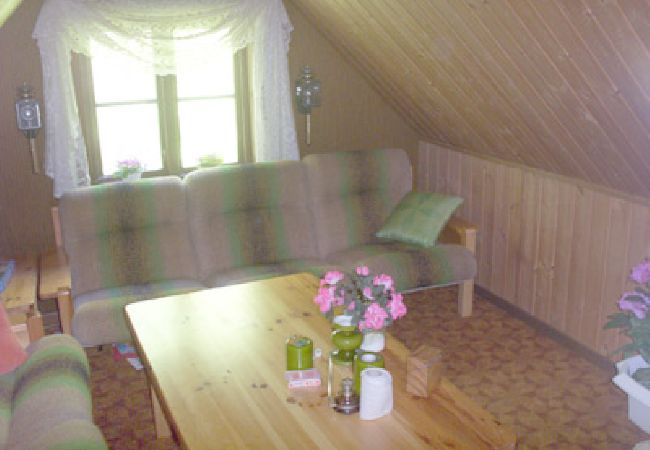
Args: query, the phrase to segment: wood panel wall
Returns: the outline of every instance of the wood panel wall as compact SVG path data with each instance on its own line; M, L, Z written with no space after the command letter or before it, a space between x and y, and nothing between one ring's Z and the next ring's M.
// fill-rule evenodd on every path
M449 0L431 1L409 0L292 0L348 57L427 141L588 181L633 194L650 196L650 12L648 0Z
M38 48L30 36L43 0L25 0L0 29L0 258L28 251L40 251L55 245L49 208L54 204L51 180L46 176L32 174L28 142L16 128L14 106L16 87L27 81L35 87L35 96L42 100L42 74ZM323 105L315 110L313 115L312 146L304 144L304 116L295 115L301 154L339 150L392 146L406 148L414 158L417 153L418 136L366 81L297 10L288 3L287 8L294 27L291 39L289 59L291 77L294 81L303 65L311 64L323 85ZM42 131L36 141L41 156L44 146L44 137Z
M50 207L53 203L51 180L43 174L33 174L28 141L17 128L15 113L16 88L26 82L34 87L34 96L42 102L42 76L39 51L31 35L42 0L28 0L22 2L13 14L0 28L0 258L27 252L36 252L49 246L54 241L51 223ZM42 157L44 138L42 130L37 137L38 156Z
M294 101L294 112L300 150L302 155L340 150L352 150L374 148L405 148L415 164L417 160L417 153L419 136L395 110L385 101L384 97L369 85L364 73L361 73L340 54L310 21L294 6L293 2L287 1L285 5L294 28L290 45L289 60L289 67L292 85L302 72L302 68L306 65L311 66L322 87L322 105L312 109L311 145L306 145L305 116L297 113Z
M608 315L617 311L616 303L623 292L633 287L628 277L633 266L650 255L650 206L648 202L621 195L563 177L531 169L476 157L433 144L421 142L419 152L420 177L417 182L419 190L461 195L465 200L458 212L459 216L478 225L477 261L479 266L477 283L488 290L597 352L606 355L625 341L617 332L602 329Z

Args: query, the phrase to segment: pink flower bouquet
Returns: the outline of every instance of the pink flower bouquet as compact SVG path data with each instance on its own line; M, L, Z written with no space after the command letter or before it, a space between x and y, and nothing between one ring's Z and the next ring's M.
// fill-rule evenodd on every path
M318 292L314 299L315 303L319 305L321 311L331 320L336 307L344 315L351 317L351 323L358 326L360 331L381 330L406 314L407 309L403 301L403 295L395 290L394 281L389 275L383 274L372 276L367 266L360 266L356 268L355 273L348 276L338 271L327 272L321 280Z
M630 279L637 284L634 290L623 293L618 302L619 309L623 312L616 313L609 316L609 320L605 325L604 329L617 328L622 329L623 333L630 337L631 342L616 350L616 352L623 352L627 357L631 354L640 354L646 362L650 365L650 259L640 263L633 268ZM637 381L650 389L650 368L637 370L632 376Z

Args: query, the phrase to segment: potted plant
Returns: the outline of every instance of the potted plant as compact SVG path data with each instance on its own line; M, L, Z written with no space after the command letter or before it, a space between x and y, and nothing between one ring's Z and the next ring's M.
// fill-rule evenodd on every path
M622 352L626 358L617 364L618 374L613 378L613 382L628 394L629 419L646 432L650 434L650 313L650 260L646 260L633 268L630 278L636 285L633 291L625 292L617 302L621 312L610 315L604 329L620 328L632 341L614 352Z
M336 311L345 317L347 323L358 328L364 335L361 346L362 350L379 352L384 348L384 337L383 330L392 323L406 314L407 309L403 302L403 295L395 290L394 281L389 275L383 274L372 276L367 266L358 266L353 274L347 276L341 272L335 271L327 272L320 282L320 288L314 300L319 306L321 311L332 321Z
M219 157L215 154L206 154L208 155L203 155L199 157L199 168L206 168L215 167L223 164L223 158Z
M134 181L140 178L143 170L143 166L141 162L136 158L131 158L118 161L117 166L117 170L114 174L114 176L123 180L130 181Z

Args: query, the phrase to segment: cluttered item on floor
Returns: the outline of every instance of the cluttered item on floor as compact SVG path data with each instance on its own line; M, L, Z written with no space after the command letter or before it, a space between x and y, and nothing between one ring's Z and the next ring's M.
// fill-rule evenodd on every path
M9 283L13 274L15 267L15 260L0 260L0 292L4 291L4 290Z
M129 364L137 370L141 370L143 366L135 350L131 345L125 343L121 343L117 344L112 344L113 356L114 361L118 361L122 359L126 359Z

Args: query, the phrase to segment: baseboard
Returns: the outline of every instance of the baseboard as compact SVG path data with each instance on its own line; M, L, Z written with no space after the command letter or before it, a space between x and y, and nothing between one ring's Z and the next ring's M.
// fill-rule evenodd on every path
M488 290L478 285L474 285L477 294L491 303L507 312L536 330L553 339L562 345L579 354L588 361L601 368L615 373L615 367L612 361L569 336L559 331L537 318Z

